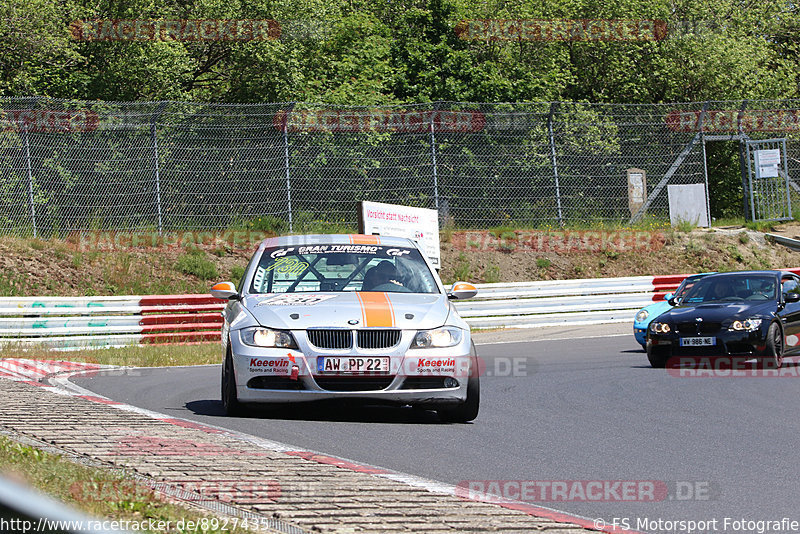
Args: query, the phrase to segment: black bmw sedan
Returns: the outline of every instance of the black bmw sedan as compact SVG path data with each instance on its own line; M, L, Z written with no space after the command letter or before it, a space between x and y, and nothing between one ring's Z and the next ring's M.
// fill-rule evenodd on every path
M680 303L651 322L648 329L646 346L648 359L653 367L665 367L672 357L704 357L723 356L749 359L756 358L760 364L774 368L780 367L784 356L800 352L800 277L790 272L777 271L742 271L714 274L701 279L684 295Z

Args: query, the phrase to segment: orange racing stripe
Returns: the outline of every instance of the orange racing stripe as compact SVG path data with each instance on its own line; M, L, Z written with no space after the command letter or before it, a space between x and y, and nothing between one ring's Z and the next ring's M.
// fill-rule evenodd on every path
M380 236L375 235L354 234L349 236L350 242L352 244L357 244L376 245L380 244Z
M356 292L361 305L363 324L366 327L391 327L395 326L395 321L393 308L386 292Z

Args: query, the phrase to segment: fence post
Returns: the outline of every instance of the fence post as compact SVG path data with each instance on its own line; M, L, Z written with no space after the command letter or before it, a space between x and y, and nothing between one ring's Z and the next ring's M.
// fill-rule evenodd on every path
M157 138L157 121L165 109L167 102L161 102L159 105L151 123L151 136L153 148L154 171L155 187L155 198L158 222L158 230L159 236L163 235L162 207L161 202L160 179L160 173L159 154Z
M557 207L558 223L560 227L563 227L563 220L558 171L555 146L553 126L553 118L557 102L550 103L551 104L548 116L548 128L549 140L554 179Z
M22 135L26 161L26 171L28 182L28 198L32 222L34 239L37 237L37 231L36 212L35 207L33 191L33 185L32 166L30 152L27 123L23 121Z
M431 136L431 159L433 162L433 204L436 208L437 214L439 210L439 172L436 163L436 132L434 126L433 127L434 118L437 112L435 110L431 115L431 126L430 130Z
M433 183L434 203L435 209L439 212L438 176L437 153L435 135L435 120L438 113L439 103L437 102L431 115L429 132L430 134L430 140L432 160L432 171Z
M739 142L740 169L743 197L743 210L745 221L748 221L748 213L750 205L748 201L748 196L750 193L748 184L749 180L748 175L750 162L749 161L749 155L745 149L746 144L749 137L744 134L742 123L742 117L748 105L748 100L743 100L737 122L737 129L740 137ZM752 214L751 220L755 216Z
M289 117L296 103L292 102L286 112L283 123L284 160L285 166L285 176L287 196L289 231L293 233L292 201L291 190L291 183L288 136L288 127Z

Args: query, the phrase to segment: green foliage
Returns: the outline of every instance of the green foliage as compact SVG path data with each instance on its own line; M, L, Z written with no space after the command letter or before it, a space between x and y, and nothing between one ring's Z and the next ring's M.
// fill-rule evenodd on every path
M780 224L780 222L772 221L748 221L745 225L748 229L760 232L772 232L776 226Z
M207 259L202 251L194 250L178 257L175 267L178 271L196 276L202 280L209 280L217 278L218 274L215 264Z
M73 0L8 0L0 5L0 95L40 95L91 100L170 100L268 102L297 101L373 105L426 102L438 100L512 102L519 101L676 102L711 99L798 97L799 50L797 4L756 0L744 9L737 0L703 0L691 2L536 3L460 0L400 3L364 0L246 2L135 0L124 2ZM70 23L77 20L116 19L215 19L276 19L281 25L280 40L232 41L84 41L71 38ZM460 21L475 19L526 19L659 19L670 25L666 38L656 41L543 41L463 40L455 31ZM616 133L606 124L592 120L578 104L570 113L587 120L576 121L575 139L586 136L584 146L614 151ZM699 21L696 26L686 26L683 21Z
M693 231L697 226L697 221L679 220L677 223L673 225L677 231L685 233L689 233Z
M550 259L544 258L537 258L536 263L537 267L541 269L546 269L550 267L552 263Z
M459 254L457 262L454 268L453 277L454 275L454 281L466 281L470 280L472 271L472 267L470 262L468 258L464 253Z
M245 271L245 266L234 265L236 266L231 267L230 274L230 278L234 283L238 283L244 275Z
M342 218L341 220L334 220L322 217L310 211L299 211L294 214L293 221L293 231L297 234L313 234L317 233L321 234L352 233L356 233L356 228Z
M500 282L500 267L494 264L488 264L484 270L484 281L487 283L495 283Z
M744 244L748 243L750 239L749 235L745 232L742 232L738 234L739 243Z

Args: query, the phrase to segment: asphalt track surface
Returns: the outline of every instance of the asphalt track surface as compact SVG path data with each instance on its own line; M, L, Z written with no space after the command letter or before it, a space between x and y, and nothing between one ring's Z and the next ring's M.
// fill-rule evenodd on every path
M617 501L612 490L608 501L536 502L542 505L590 518L628 519L630 526L659 531L654 521L718 521L702 532L750 532L754 530L724 522L725 518L755 520L800 519L800 462L795 456L800 434L798 411L800 379L795 376L773 377L683 378L652 368L630 334L616 336L491 343L485 334L477 350L487 365L487 375L482 378L481 413L472 424L442 424L434 412L417 411L407 408L326 406L290 407L245 418L225 418L219 398L220 367L214 366L131 370L123 375L73 379L74 383L115 400L170 415L215 425L303 448L453 484L478 480L566 481L571 489L576 481L654 481L672 494L662 500ZM516 362L516 372L506 372Z

